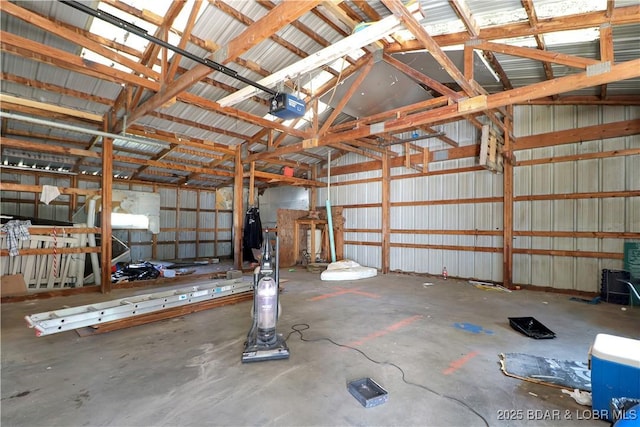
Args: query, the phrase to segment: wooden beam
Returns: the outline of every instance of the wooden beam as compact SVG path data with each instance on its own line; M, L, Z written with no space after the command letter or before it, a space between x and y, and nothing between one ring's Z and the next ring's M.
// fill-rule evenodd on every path
M56 144L49 144L6 137L2 137L2 146L7 147L31 151L73 156L97 158L101 158L101 154L94 151L72 148L63 146Z
M351 152L359 154L363 156L371 158L376 160L380 160L382 158L379 156L374 154L358 148L352 147L352 146L345 143L340 142L336 142L330 145L332 146L332 147L349 152Z
M475 55L474 51L473 46L465 43L463 55L464 61L463 71L464 75L467 80L472 80L475 78L474 73L474 61Z
M256 205L255 204L255 162L251 162L250 166L249 187L249 204L252 206Z
M542 51L538 49L508 45L504 44L485 41L481 41L473 47L479 49L496 52L503 54L527 58L545 62L555 63L572 67L584 69L592 65L599 64L597 60L569 55L556 52Z
M135 8L120 0L102 0L102 2L133 16L145 21L149 22L155 26L160 27L163 25L164 21L163 17L156 14L148 10L140 10ZM194 36L195 35L189 35L189 41L199 47L210 52L215 52L220 47L211 40L204 40ZM173 33L181 37L183 34L182 30L172 27L168 29Z
M526 166L530 165L543 164L567 162L605 158L610 158L622 156L640 155L640 148L634 148L636 149L615 150L602 152L584 153L573 155L548 157L546 158L539 158L520 161L516 162L515 166Z
M407 9L400 0L383 0L383 2L395 15L399 16L402 21L409 30L423 45L440 65L469 96L488 93L484 89L473 80L469 81L442 49L427 32L424 28ZM501 129L502 125L492 109L486 109L483 113ZM494 67L502 71L497 59L488 57L495 62ZM504 71L500 79L506 79L506 83L502 85L510 85Z
M101 263L100 267L101 271L101 289L102 293L111 293L111 285L112 233L111 211L112 213L113 171L113 138L103 138L102 157L101 196L101 210L100 214L102 235L100 257ZM103 126L103 131L108 133L109 127L107 116L106 114Z
M453 147L457 147L459 146L458 142L450 138L445 135L441 135L435 138L437 138L438 139ZM426 126L420 126L419 128L427 132L428 133L432 133L434 134L439 132L438 130L433 128L434 127Z
M555 200L568 200L583 199L606 198L619 198L640 197L640 191L630 190L632 191L618 191L596 192L570 193L548 194L529 195L517 196L513 197L515 202L530 201Z
M609 18L613 15L613 13L615 6L615 0L608 0L607 3L607 7L605 15L608 19Z
M9 2L3 2L2 11L55 35L78 45L86 48L102 56L120 64L138 73L155 80L159 79L160 75L152 69L140 64L133 60L110 49L105 47L98 43L81 36L75 32L63 26L57 24L43 17Z
M229 155L233 155L235 150L231 146L206 140L197 139L193 137L189 138L146 126L133 125L132 127L128 129L128 134L141 136L166 142L170 144L175 144L181 147L191 147L210 152L221 153Z
M222 65L232 61L289 23L316 6L319 1L313 0L308 1L292 3L288 2L282 3L270 11L253 25L229 42L225 49L226 58L221 61ZM199 64L182 75L172 83L164 87L143 104L134 110L128 120L132 123L163 105L172 98L185 91L192 86L214 71L208 65ZM121 124L114 130L118 132L121 128Z
M440 97L431 99L380 113L369 116L365 118L350 121L333 126L330 130L334 133L344 130L356 129L371 123L378 123L389 119L396 118L405 117L409 114L419 111L424 111L447 105L451 102L448 97L442 96Z
M246 15L235 9L228 4L221 0L209 0L210 3L214 5L219 9L234 18L248 27L252 27L257 25L255 21ZM273 41L291 52L295 55L301 58L309 57L308 53L299 48L294 44L274 33L268 37ZM339 73L332 69L328 69L327 71L337 76ZM269 72L265 74L260 74L264 77L272 73ZM289 82L285 82L285 85L293 87Z
M143 159L130 157L126 156L114 155L113 158L115 161L132 164L136 164L146 166L152 166L164 169L198 173L204 175L222 176L229 177L233 177L235 173L219 170L215 170L211 168L206 168L190 166L177 163L172 163L149 159Z
M207 300L190 304L169 308L162 310L148 313L125 319L112 321L99 324L92 327L83 328L76 331L82 337L91 336L137 326L168 319L185 316L189 314L220 307L253 300L253 291L245 291L239 293ZM173 281L172 279L164 279Z
M521 4L522 4L527 14L531 27L535 28L538 23L538 18L533 4L533 0L521 0ZM550 63L545 61L542 64L547 80L550 80L554 78L553 70ZM536 34L534 37L536 41L537 47L539 50L544 51L546 50L546 46L542 35ZM553 98L557 98L559 95L553 95Z
M43 189L43 185L35 185L21 184L5 182L0 182L0 190L5 191L27 192L36 193L41 193ZM100 195L101 191L100 190L90 189L75 188L65 187L59 187L60 194L70 195L74 195L93 196Z
M412 15L402 3L401 0L382 0L385 5L390 10L396 15L423 46L466 93L470 95L476 94L477 88L472 85L464 76L449 57L442 50L439 44L427 33L425 29Z
M640 120L632 120L592 126L577 129L539 134L523 137L519 137L516 141L512 141L512 151L543 147L601 139L616 138L631 135L640 134ZM474 157L478 156L479 150L478 145L473 145L430 152L430 161L443 160L450 160ZM332 168L332 174L337 175L375 170L380 170L381 166L380 161L370 161L354 165ZM411 162L420 163L422 154L414 154ZM402 165L402 161L391 159L391 167L397 167ZM553 138L556 133L561 133L554 142L548 143L548 139ZM438 152L447 153L443 157L439 156ZM473 167L469 170L481 170L477 167ZM445 170L441 172L448 173L454 172ZM441 171L435 171L428 174L433 174ZM411 177L409 174L402 177Z
M524 102L531 99L599 85L604 83L640 77L640 59L612 65L609 71L590 75L585 72L558 78L507 91L500 92L486 96L486 101L479 103L465 110L460 111L457 104L417 113L387 121L381 127L364 126L360 128L338 133L329 133L320 141L320 145L326 145L336 141L353 139L385 132L395 132L413 128L417 126L460 117L467 114ZM291 145L285 148L290 149Z
M330 46L331 44L329 41L319 35L312 29L299 21L292 21L290 25L295 28L299 30L321 46L326 47ZM257 0L258 3L269 10L273 9L277 5L269 0ZM355 61L349 57L346 57L345 60L351 64L355 64Z
M538 25L533 29L528 21L492 26L481 29L478 38L484 40L504 39L506 33L511 38L531 36L538 34L597 27L604 23L611 23L611 25L620 25L637 24L640 20L640 5L614 8L611 16L607 17L605 11L597 11L565 16L552 17L538 20ZM434 41L441 47L463 44L471 39L468 31L463 32L446 34L433 37ZM420 40L410 40L401 44L395 43L385 48L385 52L390 54L424 49Z
M200 9L202 5L202 0L195 0L191 10L181 38L177 46L181 49L185 49L190 37ZM182 57L179 53L175 53L171 61L171 65L167 71L164 80L166 82L172 81L178 68L178 66Z
M233 184L234 191L233 198L233 213L232 218L233 234L233 255L234 265L237 270L242 270L242 265L243 261L242 250L243 216L244 215L243 196L243 179L244 179L242 159L242 146L238 145L236 148L236 152L234 160L235 166L235 172Z
M514 88L508 76L501 65L494 53L489 51L483 51L482 54L488 63L497 75L505 90L510 90Z
M514 177L514 166L512 160L511 138L510 136L513 130L512 123L509 117L505 117L505 125L503 153L505 160L503 164L503 256L503 286L507 288L511 288L513 281L513 209L514 187L513 179ZM511 115L513 115L512 106L509 106Z
M50 83L34 80L8 73L2 72L0 75L2 80L33 88L41 89L45 91L51 92L97 103L107 106L112 106L113 102L110 98L108 98L68 88Z
M281 3L271 10L265 15L256 21L241 34L229 42L226 47L226 58L223 63L228 63L245 53L251 48L274 34L282 28L301 17L319 4L320 0L309 0L298 2L285 2ZM216 5L217 0L210 0L210 3Z
M381 261L382 273L387 275L390 271L390 262L391 254L390 245L391 241L390 237L390 218L391 214L390 191L390 177L391 173L390 169L389 158L387 154L383 154L382 159L382 174L381 197L382 204L381 207L381 243L382 241L381 254L382 258Z
M28 107L63 115L82 119L94 122L101 122L103 116L70 108L60 106L18 97L1 93L0 94L0 101L3 105L3 108L7 108L5 104L11 104Z
M600 26L600 38L599 42L600 52L600 60L603 62L607 62L613 64L615 59L614 56L613 35L612 26L607 23ZM600 86L600 99L607 99L607 85L605 84ZM613 0L610 1L613 3Z
M143 86L149 89L159 89L160 85L156 82L143 77L90 61L85 60L77 55L21 37L5 31L0 31L0 42L2 50L37 61L44 62L65 69L112 82L117 84L126 83Z
M607 95L607 99L602 99L598 96L574 96L568 95L553 99L550 97L544 97L515 104L530 105L604 105L627 106L635 106L640 104L640 95Z
M358 88L363 82L371 70L374 64L373 58L370 58L368 62L364 66L356 78L331 113L318 132L318 135L324 135L333 122L341 112Z
M311 187L322 187L326 186L326 183L302 178L289 177L282 175L260 171L255 171L255 178L272 183L277 182L287 183L294 186Z
M451 0L450 4L458 16L463 22L469 32L473 38L477 38L480 33L480 28L474 18L465 0Z
M424 84L440 94L454 100L458 100L462 98L462 95L446 86L438 81L419 72L410 66L405 64L388 54L383 54L383 60L390 65L417 81Z
M513 150L522 150L527 149L553 146L572 143L612 138L640 134L640 118L631 120L609 123L601 125L596 125L579 128L532 135L523 137L518 137L513 146Z

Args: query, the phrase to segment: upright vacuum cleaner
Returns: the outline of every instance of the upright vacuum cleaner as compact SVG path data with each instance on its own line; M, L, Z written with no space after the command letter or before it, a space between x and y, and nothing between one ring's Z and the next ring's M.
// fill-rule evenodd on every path
M253 308L252 312L253 322L246 341L242 359L243 363L289 358L289 350L282 335L276 333L276 324L280 313L279 296L279 241L276 234L275 263L272 256L268 229L263 242L260 264L254 271L253 281L254 289Z

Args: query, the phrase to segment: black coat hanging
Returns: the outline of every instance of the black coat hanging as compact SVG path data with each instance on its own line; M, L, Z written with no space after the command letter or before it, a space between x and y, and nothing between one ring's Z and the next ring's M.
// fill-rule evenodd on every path
M263 241L263 234L259 211L259 208L255 206L250 206L246 212L245 221L243 232L243 261L256 262L252 249L261 249Z

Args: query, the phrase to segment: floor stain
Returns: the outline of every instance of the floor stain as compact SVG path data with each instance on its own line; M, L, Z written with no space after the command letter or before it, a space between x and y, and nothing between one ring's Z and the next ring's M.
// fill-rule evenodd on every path
M85 401L89 400L89 392L88 390L84 390L75 397L74 401L76 404L76 408L80 408L85 402Z
M5 400L17 398L24 397L35 391L40 390L38 389L32 391L31 390L27 390L22 392L20 392L9 397L7 397L0 399L1 400Z
M492 335L494 332L491 330L484 329L482 326L473 324L471 323L464 322L460 322L458 323L454 323L453 325L455 328L463 330L471 333L476 334L484 333L488 335Z

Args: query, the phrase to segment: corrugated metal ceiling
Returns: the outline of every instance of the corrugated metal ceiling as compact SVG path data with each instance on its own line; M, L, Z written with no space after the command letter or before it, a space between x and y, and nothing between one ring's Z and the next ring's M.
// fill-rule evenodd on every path
M103 115L109 111L122 90L121 85L50 64L24 58L3 50L1 59L3 73L85 94L85 98L59 93L52 87L37 88L5 79L0 83L2 93L49 104ZM175 121L149 115L138 119L136 125L161 130L169 135L208 141L231 146L243 143L262 130L262 126L180 101L155 109L159 113L179 119ZM334 123L339 123L357 117L362 117L433 97L409 78L401 75L383 61L376 63L369 76ZM247 25L216 7L217 1L203 2L203 11L192 32L198 39L225 46L245 30ZM509 0L498 3L486 0L466 0L476 22L483 27L526 20L527 16L520 0ZM268 74L299 61L302 57L272 39L267 39L243 54L242 58L258 66ZM1 21L3 31L76 55L80 55L81 47L2 12ZM447 0L420 0L425 16L421 23L433 35L464 30L464 25ZM545 74L540 62L525 58L495 54L514 87L520 87L545 80ZM88 29L93 18L57 2L18 1L16 5L81 29ZM615 63L639 59L640 23L613 27ZM344 38L340 31L351 32L349 27L335 18L324 5L317 10L342 30L337 31L312 12L305 14L297 21L331 44ZM408 53L397 58L429 76L451 84L454 80L427 54ZM277 36L301 51L311 55L324 47L294 26L287 26L277 32ZM551 51L593 59L599 59L599 41L584 42L546 46ZM228 1L226 5L253 22L268 14L268 8L254 1ZM88 144L91 138L11 121L10 129L20 132L34 132L62 138L83 139ZM188 89L189 93L214 102L230 93L224 88L201 82ZM608 95L640 95L640 78L608 84ZM502 87L487 70L486 64L476 60L476 80L491 93L501 91ZM241 113L264 117L268 111L266 104L250 99L233 106ZM159 150L148 150L141 143L128 142L120 148L126 148L128 155L151 159L159 154ZM281 156L282 160L305 164L318 164L319 158L298 152ZM336 89L331 103L335 108L358 73L341 80L343 84ZM543 19L558 6L556 0L536 0L535 7L540 9L539 18ZM248 79L259 80L263 75L231 61L226 65ZM237 88L245 85L228 76L213 72L208 76L218 82ZM176 162L198 162L197 154L173 153L165 159ZM383 18L391 13L381 1L370 1L368 6ZM162 175L168 170L148 168L150 180L173 181ZM351 8L363 22L370 19L357 6L357 2L346 1L344 6ZM189 42L185 48L199 57L206 57L210 52ZM553 64L554 77L569 75L577 70ZM19 150L9 151L2 149L3 162L15 162ZM452 51L447 53L458 67L462 69L462 51ZM586 88L571 95L598 95L598 88ZM297 77L299 85L305 85L314 75L316 71ZM615 7L636 6L636 0L617 0ZM325 157L331 148L321 147L308 152ZM182 58L180 67L192 68L195 64L192 60ZM288 136L280 146L298 142L300 138ZM255 143L249 148L253 151L265 150L264 144ZM93 167L94 159L84 159L82 163ZM101 3L94 1L85 3L96 9ZM601 10L600 2L585 8ZM146 90L141 100L149 99L153 94ZM265 101L269 96L260 92L257 96ZM280 166L273 164L265 170L277 170ZM204 126L191 126L179 121L196 123ZM132 22L140 24L140 18L131 17ZM326 95L321 99L328 102L331 95ZM233 162L225 162L224 166L233 167ZM321 119L329 116L330 110L323 114ZM62 168L62 161L54 164Z

